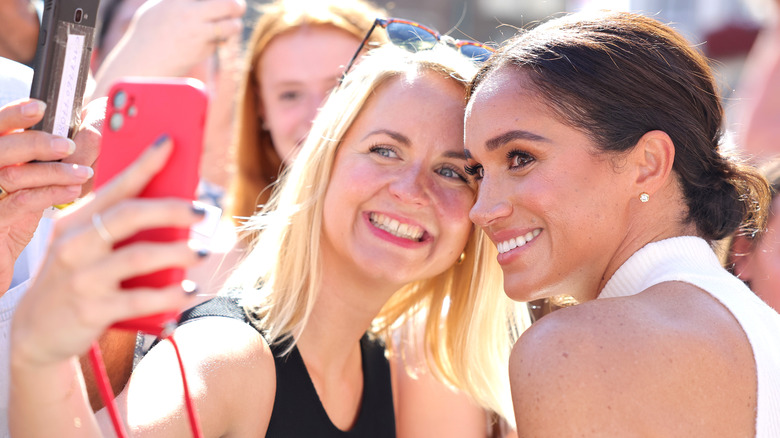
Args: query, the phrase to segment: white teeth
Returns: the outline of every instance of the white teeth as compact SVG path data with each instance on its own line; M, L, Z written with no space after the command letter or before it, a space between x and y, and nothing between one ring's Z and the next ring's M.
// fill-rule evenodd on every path
M425 231L420 227L411 224L401 223L397 220L393 219L381 214L375 213L371 213L369 219L374 226L387 232L395 236L415 241L419 241L422 237Z
M524 245L532 240L541 233L541 229L536 229L530 231L524 235L515 237L510 239L506 241L500 242L496 245L499 253L502 254L510 251L518 247L524 246Z

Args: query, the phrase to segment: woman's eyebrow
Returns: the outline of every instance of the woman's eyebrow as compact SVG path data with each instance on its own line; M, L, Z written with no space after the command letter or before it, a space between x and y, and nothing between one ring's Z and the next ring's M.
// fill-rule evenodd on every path
M524 130L512 130L499 135L486 141L485 144L487 151L492 151L501 147L507 143L516 140L525 140L537 142L550 142L550 140L540 135Z
M459 151L448 151L444 152L443 156L446 158L450 158L462 160L466 160L471 157L470 156L467 150L463 149L465 150Z
M403 144L408 147L411 143L408 137L396 131L385 129L379 129L374 131L369 132L363 139L364 140L374 135L386 135Z

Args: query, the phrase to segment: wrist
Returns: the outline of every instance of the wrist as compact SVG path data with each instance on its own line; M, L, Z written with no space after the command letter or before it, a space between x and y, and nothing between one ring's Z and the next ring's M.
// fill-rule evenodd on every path
M76 356L54 363L45 364L35 361L26 360L24 356L12 350L11 357L11 393L16 392L28 397L33 395L38 402L44 404L61 402L72 399L76 396L80 397L83 387L79 361Z

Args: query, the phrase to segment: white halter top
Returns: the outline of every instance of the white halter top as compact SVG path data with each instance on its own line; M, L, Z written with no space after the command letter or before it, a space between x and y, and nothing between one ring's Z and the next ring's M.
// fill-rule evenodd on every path
M757 371L757 397L756 438L780 438L780 315L751 292L744 283L723 268L714 252L705 240L691 236L683 236L650 243L632 255L617 271L605 286L598 298L620 297L633 295L661 282L680 281L694 285L709 293L718 300L731 312L742 327L752 347Z

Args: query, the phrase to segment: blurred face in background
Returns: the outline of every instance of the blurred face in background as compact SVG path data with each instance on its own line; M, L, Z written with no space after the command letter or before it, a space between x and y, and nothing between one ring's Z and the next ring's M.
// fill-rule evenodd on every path
M289 165L310 128L319 108L331 90L336 86L345 66L360 45L360 40L349 33L329 25L301 27L281 34L271 40L260 58L256 69L260 86L260 94L258 98L259 111L263 128L269 131L276 151L285 164Z
M733 254L734 272L739 278L748 283L755 294L780 313L780 196L775 196L771 209L771 215L768 222L766 231L752 247L745 237L735 237Z

